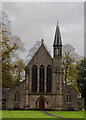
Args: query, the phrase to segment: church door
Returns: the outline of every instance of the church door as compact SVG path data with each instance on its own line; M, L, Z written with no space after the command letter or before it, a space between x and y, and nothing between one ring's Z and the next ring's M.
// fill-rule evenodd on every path
M42 99L40 99L39 104L39 108L41 111L44 110L44 100Z

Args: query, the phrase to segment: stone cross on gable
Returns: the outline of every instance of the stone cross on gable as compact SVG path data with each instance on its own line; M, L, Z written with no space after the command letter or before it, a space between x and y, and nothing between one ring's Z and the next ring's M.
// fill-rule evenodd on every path
M44 43L44 39L42 39L41 42L42 46Z

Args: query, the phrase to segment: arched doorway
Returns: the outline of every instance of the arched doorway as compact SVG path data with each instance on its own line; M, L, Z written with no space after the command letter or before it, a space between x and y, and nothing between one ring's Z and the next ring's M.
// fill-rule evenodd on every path
M40 99L39 102L39 110L41 110L41 111L45 109L45 101L42 99Z

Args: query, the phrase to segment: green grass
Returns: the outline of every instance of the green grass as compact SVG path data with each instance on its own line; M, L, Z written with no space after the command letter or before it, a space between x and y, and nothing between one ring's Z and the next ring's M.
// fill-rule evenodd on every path
M7 111L3 110L2 113L2 117L5 118L55 118L53 116L49 116L39 111L11 111L5 110ZM54 115L59 116L66 118L84 118L84 111L47 111L50 113Z
M0 120L1 120L2 115L2 111L0 109Z
M66 118L84 118L84 111L47 111L50 113L54 115L59 116Z
M2 111L2 118L54 118L54 117L46 115L43 113L39 111L9 111L5 110L7 111Z

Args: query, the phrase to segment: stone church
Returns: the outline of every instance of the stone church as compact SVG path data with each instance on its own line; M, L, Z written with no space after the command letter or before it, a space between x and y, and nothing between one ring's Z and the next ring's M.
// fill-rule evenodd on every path
M74 89L67 85L63 84L63 79L62 60L62 42L61 35L58 23L57 22L56 28L54 41L53 46L53 59L47 50L44 44L44 40L42 38L41 45L34 55L30 62L28 64L25 69L26 74L25 75L25 80L23 81L13 88L7 91L6 96L6 109L12 110L14 109L18 109L37 110L80 110L84 108L84 100L80 96Z

